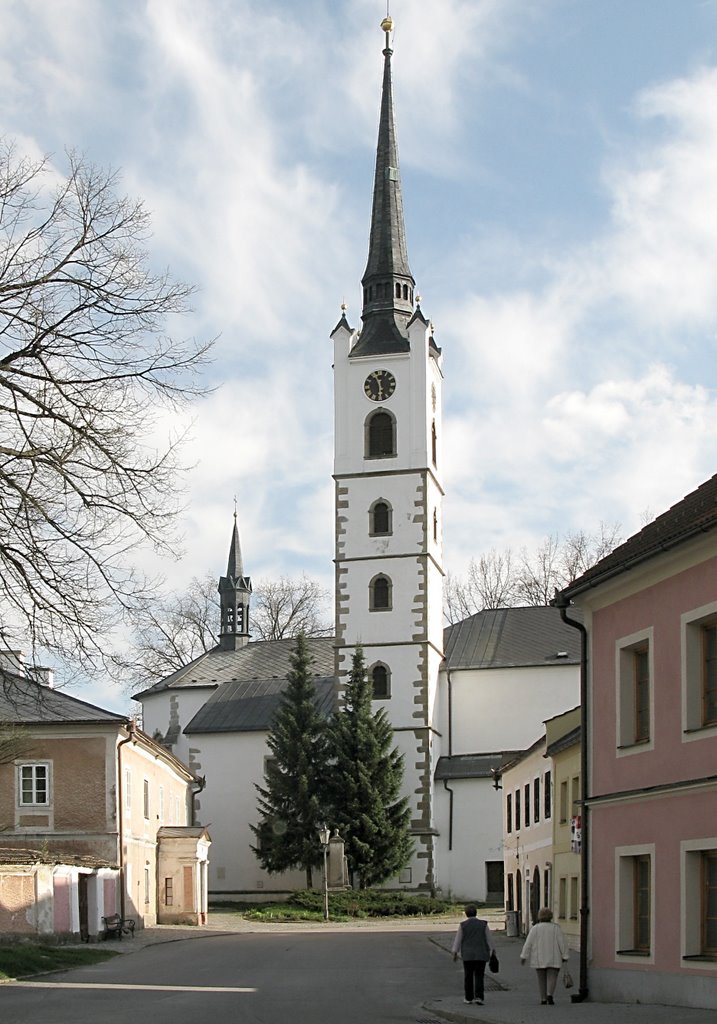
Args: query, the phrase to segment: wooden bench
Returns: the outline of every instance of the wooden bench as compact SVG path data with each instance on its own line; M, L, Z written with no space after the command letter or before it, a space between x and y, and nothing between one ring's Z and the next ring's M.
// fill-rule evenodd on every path
M111 937L115 937L121 940L123 934L131 934L134 939L135 924L135 920L129 918L123 919L117 914L102 917L104 932L102 938L106 940Z

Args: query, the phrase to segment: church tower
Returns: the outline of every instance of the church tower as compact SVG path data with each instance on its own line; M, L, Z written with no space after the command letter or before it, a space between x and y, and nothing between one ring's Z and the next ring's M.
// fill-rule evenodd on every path
M362 280L362 328L352 330L344 311L331 336L334 345L336 646L335 665L340 689L347 676L357 644L363 647L374 690L374 707L383 706L393 726L396 744L404 756L404 791L410 802L415 851L411 867L401 880L419 889L432 889L435 883L435 835L433 778L438 749L438 678L442 657L442 542L441 421L442 357L433 337L432 327L421 310L408 260L392 94L391 47L392 20L387 16L381 26L385 34L383 83L367 265Z
M222 650L229 651L237 650L247 644L249 639L249 607L252 588L250 578L244 576L236 512L235 510L233 528L226 575L219 579L218 591L220 596L220 630L219 643Z

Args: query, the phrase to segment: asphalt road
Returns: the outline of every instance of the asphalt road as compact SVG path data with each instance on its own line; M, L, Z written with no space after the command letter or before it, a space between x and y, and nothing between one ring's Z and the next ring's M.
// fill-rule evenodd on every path
M422 1007L424 1000L461 988L462 973L447 954L420 932L355 932L342 934L241 934L163 943L89 967L41 977L31 981L0 986L0 1021L4 1024L103 1024L186 1024L361 1024L391 1022L395 1024L435 1024Z

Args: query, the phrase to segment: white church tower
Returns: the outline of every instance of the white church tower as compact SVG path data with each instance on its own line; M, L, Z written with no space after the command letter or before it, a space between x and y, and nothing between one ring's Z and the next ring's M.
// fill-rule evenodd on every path
M385 35L384 70L368 259L363 279L362 328L352 330L344 314L331 335L334 345L335 477L336 673L340 685L347 677L356 645L362 645L374 689L375 706L383 705L393 726L397 745L404 755L405 792L409 799L415 851L411 867L401 880L417 888L431 890L435 884L435 825L432 782L438 751L438 679L442 656L442 513L441 442L442 356L434 341L431 325L422 313L408 261L393 107L390 40L393 24L388 16L381 25Z

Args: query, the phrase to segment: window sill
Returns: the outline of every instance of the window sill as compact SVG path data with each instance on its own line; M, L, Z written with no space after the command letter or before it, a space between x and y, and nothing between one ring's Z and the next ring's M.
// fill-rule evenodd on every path
M641 747L645 747L649 746L651 741L649 737L648 738L634 741L630 743L620 744L616 747L620 751L637 749Z
M631 949L616 950L616 956L621 956L642 957L649 958L651 955L651 950Z
M717 954L694 954L681 957L684 962L710 963L717 963Z

